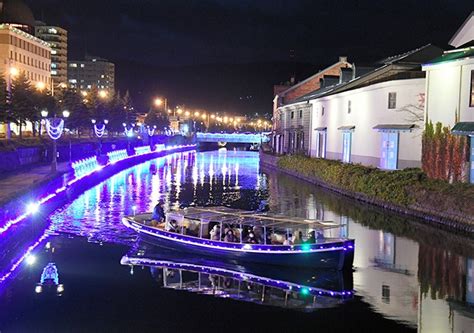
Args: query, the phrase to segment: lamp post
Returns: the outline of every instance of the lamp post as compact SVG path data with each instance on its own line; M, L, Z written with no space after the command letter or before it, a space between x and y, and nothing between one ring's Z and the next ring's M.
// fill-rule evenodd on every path
M69 128L69 131L69 164L73 163L72 162L72 149L71 132ZM67 110L64 110L62 113L64 119L65 119L69 118L70 114L71 113Z
M165 98L160 97L156 97L153 102L155 106L155 107L160 108L162 105L165 112L168 110L168 103L167 98L163 97Z
M48 110L44 110L40 112L42 116L45 120L46 128L48 134L53 141L51 172L53 173L57 172L57 141L61 136L63 132L64 126L64 120L56 117L56 115L52 118L47 118L48 114ZM70 116L67 111L64 115Z
M135 125L136 124L131 124L131 126L129 129L126 123L122 123L123 127L124 127L124 131L125 135L127 138L127 150L130 151L130 138L133 137L133 132Z

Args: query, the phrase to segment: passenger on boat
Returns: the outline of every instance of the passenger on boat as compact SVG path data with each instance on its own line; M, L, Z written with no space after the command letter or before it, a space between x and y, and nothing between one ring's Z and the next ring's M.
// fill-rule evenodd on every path
M164 202L161 200L160 199L154 208L152 218L152 220L158 222L156 223L160 223L164 221L165 217L165 213L163 207Z
M232 229L228 229L225 235L224 240L226 242L237 242L237 239L235 235L234 236L234 231Z
M315 243L316 241L316 235L314 230L310 232L309 235L308 239L304 242L307 243Z
M174 232L178 232L179 228L177 221L173 219L173 220L170 221L169 225L169 229L168 231Z
M284 239L283 245L291 245L293 244L292 239L292 235L290 234L286 234L285 237L285 241Z
M209 233L210 235L210 239L212 240L216 240L216 241L220 240L220 227L217 223L211 230Z
M302 231L300 231L296 234L295 235L293 240L293 244L302 244L303 242L303 236Z
M317 233L317 237L316 237L318 241L323 240L324 240L325 237L324 236L323 232L319 231Z
M255 235L253 231L250 231L245 241L247 243L253 244L257 244L259 243L258 240Z

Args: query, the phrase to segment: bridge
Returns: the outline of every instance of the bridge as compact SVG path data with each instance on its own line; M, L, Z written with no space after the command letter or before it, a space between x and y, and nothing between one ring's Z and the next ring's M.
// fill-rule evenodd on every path
M255 144L259 144L264 143L269 141L268 135L264 133L205 133L200 132L196 133L197 142L204 142L227 143L234 143Z

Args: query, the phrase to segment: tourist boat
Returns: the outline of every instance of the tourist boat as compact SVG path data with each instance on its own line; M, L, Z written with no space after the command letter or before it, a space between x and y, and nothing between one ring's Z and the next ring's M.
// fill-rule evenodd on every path
M124 217L123 222L126 226L135 230L145 239L159 245L177 250L190 252L195 254L255 263L343 270L352 268L354 252L354 240L343 238L326 238L321 236L326 229L341 227L335 223L301 218L289 217L277 214L251 212L223 207L190 207L183 209L168 212L164 223L155 225L151 219L151 214L142 214ZM297 234L300 238L293 243L285 241L292 238ZM303 239L311 232L313 237L308 240ZM229 232L231 237L225 237ZM314 237L317 232L319 237Z
M253 264L237 265L218 259L213 260L163 248L157 249L150 245L139 242L139 246L132 249L121 260L121 264L130 267L130 273L134 274L135 265L141 268L149 266L151 275L158 285L164 288L179 290L210 296L285 308L294 310L311 311L318 309L335 307L348 300L353 298L352 272L335 270L295 269L288 267L265 266Z

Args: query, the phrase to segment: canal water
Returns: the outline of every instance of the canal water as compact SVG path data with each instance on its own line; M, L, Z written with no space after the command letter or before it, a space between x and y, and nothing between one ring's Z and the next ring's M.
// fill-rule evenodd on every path
M421 223L361 204L280 173L260 169L257 152L219 150L208 152L187 152L159 158L124 171L91 189L45 219L42 225L27 231L41 241L31 254L0 285L0 332L119 332L126 331L187 332L196 331L217 332L228 331L251 332L312 332L474 332L474 242L466 237L432 229ZM167 208L194 205L222 205L251 210L267 205L270 210L288 215L329 220L340 224L340 228L326 231L327 236L346 236L356 239L354 271L343 275L318 272L306 277L298 268L288 270L234 265L220 266L219 270L198 258L186 258L167 250L155 248L138 239L136 235L121 224L121 216L149 210L162 198ZM270 285L268 281L282 281L316 285L326 290L354 290L355 296L344 299L333 297L315 297L286 290ZM161 258L158 266L131 266L122 260L126 256ZM40 283L45 267L53 262L60 279L54 283Z

